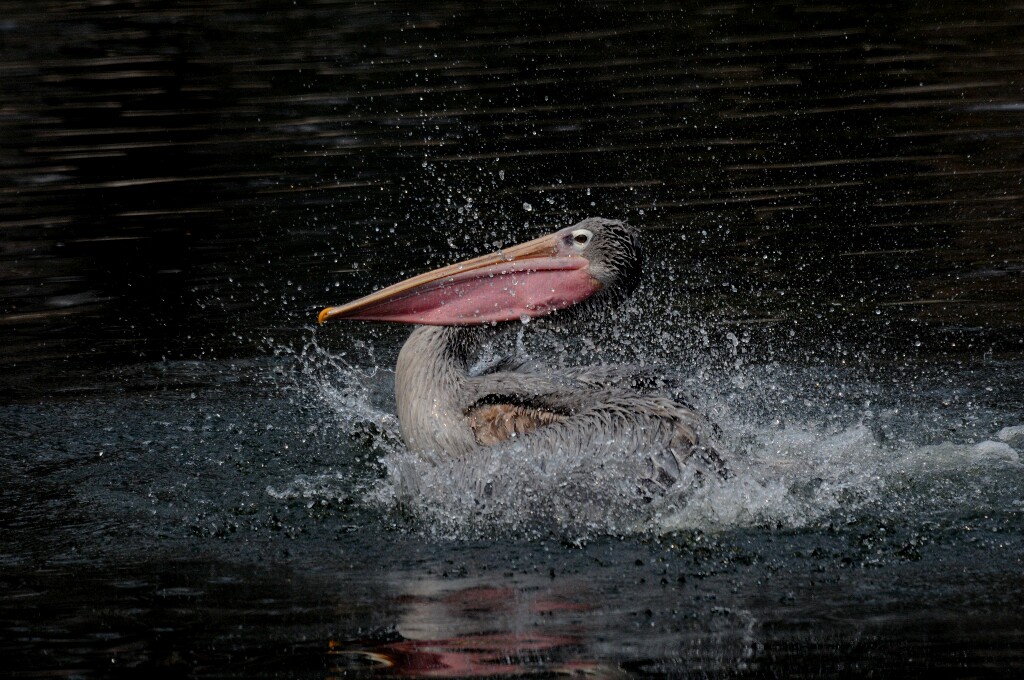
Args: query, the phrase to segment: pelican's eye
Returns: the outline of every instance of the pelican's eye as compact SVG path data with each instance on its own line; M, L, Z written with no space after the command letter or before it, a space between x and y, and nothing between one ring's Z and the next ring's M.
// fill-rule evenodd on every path
M593 233L586 229L577 229L571 233L573 244L576 249L581 250L585 248L590 242L593 237Z

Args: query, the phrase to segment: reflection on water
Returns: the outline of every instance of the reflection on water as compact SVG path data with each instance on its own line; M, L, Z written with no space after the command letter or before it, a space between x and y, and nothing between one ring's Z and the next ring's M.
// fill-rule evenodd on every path
M6 578L0 609L5 634L0 645L14 677L66 677L68 668L83 676L136 677L141 673L230 677L477 677L495 675L679 676L736 677L823 677L874 669L901 676L932 677L969 668L984 668L986 677L1017 677L1024 663L1017 639L1023 598L1009 557L994 549L988 562L940 574L925 560L866 571L839 563L816 536L778 533L773 546L752 536L734 538L732 544L634 545L601 541L569 552L553 544L504 546L464 544L450 556L438 555L436 549L399 537L387 570L378 570L380 554L371 547L362 550L364 571L344 568L345 558L322 556L323 563L288 566L177 561L118 565L101 572L77 564ZM962 545L932 548L928 560L955 560ZM71 577L82 587L69 590L64 583Z
M551 593L548 585L528 587L492 587L488 578L475 586L438 579L409 581L395 585L415 591L400 597L404 611L394 628L396 639L366 647L332 641L328 648L340 671L365 664L389 674L414 677L457 677L518 674L540 670L569 673L595 671L599 664L576 659L584 639L566 631L582 627L584 618L579 615L591 607Z
M158 2L47 1L3 4L0 14L0 437L0 658L21 677L486 675L929 676L948 673L1016 677L1021 670L1022 449L1024 301L1021 8L940 3L878 7L818 4L590 5L419 3L213 3L178 8ZM412 503L390 502L386 465L404 455L395 423L390 370L405 330L359 326L313 331L314 311L428 267L518 241L592 215L623 218L642 229L651 255L648 280L612 324L576 335L532 326L522 343L552 363L634 362L660 366L714 414L748 464L735 484L622 526L575 530L553 513L529 515L514 488L504 517L480 519L443 474Z

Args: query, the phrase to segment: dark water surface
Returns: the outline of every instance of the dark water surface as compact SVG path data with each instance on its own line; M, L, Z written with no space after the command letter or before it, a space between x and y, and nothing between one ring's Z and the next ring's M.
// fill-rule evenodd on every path
M0 659L12 677L503 675L831 677L1019 677L1024 670L1024 124L1024 4L926 3L873 8L811 3L687 5L641 4L280 3L0 2ZM592 215L628 220L645 232L650 278L607 328L527 330L520 342L552 362L633 361L661 367L721 423L741 473L698 498L672 497L646 514L539 521L512 506L481 519L443 482L410 499L388 473L405 455L395 423L390 370L407 330L367 325L314 328L315 312L420 270L522 240Z

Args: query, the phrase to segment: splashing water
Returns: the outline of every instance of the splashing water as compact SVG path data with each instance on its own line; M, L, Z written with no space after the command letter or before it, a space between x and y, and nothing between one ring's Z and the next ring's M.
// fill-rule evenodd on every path
M940 493L942 483L961 476L1002 470L1020 476L1024 470L1017 450L1006 443L987 440L978 444L943 443L936 445L888 447L865 424L857 424L831 432L817 427L797 426L755 433L749 450L732 458L733 476L728 479L683 477L662 496L647 504L637 493L631 466L622 464L614 444L583 457L510 448L481 451L470 460L452 460L397 451L386 456L387 479L374 493L371 501L390 506L400 506L421 517L431 531L452 536L500 530L529 535L549 532L576 538L597 534L659 534L693 529L721 530L755 524L795 528L812 525L836 512L853 513L890 500L907 503L912 490L904 488L908 479L916 480L918 494Z
M372 346L362 342L354 343L352 351L369 360L369 368L356 367L347 361L346 353L332 353L320 345L314 335L297 353L286 347L275 347L275 353L294 357L298 371L290 376L291 387L324 414L323 429L332 429L343 434L345 448L356 452L347 463L356 463L344 470L318 475L300 475L293 480L268 486L265 492L276 500L295 500L313 503L321 500L336 501L368 495L375 482L364 468L375 469L378 459L404 450L397 418L393 412L393 372L379 368Z
M356 367L313 344L300 357L305 385L334 417L337 428L356 440L360 450L380 463L381 478L363 478L357 493L365 505L413 517L418 529L438 536L460 537L500 533L527 536L555 535L577 541L595 535L656 535L691 530L718 531L753 525L796 528L825 524L837 515L863 513L889 515L938 513L958 504L980 508L1022 504L1013 492L1024 479L1020 453L1024 445L1024 426L988 427L1006 416L965 407L948 413L949 398L940 398L937 406L904 403L905 395L891 393L885 406L878 401L884 391L877 383L831 374L851 398L845 403L800 397L821 389L822 370L747 366L724 377L704 374L698 406L713 415L723 429L732 475L727 479L696 475L690 470L662 495L651 500L637 493L637 463L623 459L614 441L604 442L581 456L509 446L479 451L467 460L410 452L404 448L390 397L393 375L389 369ZM305 498L331 495L347 480L330 476L300 479L267 491L276 497ZM693 389L692 372L675 376L669 368L666 377ZM859 401L863 394L872 394L876 401L867 406ZM515 338L516 351L524 351L521 332ZM489 347L481 363L493 360L494 349ZM967 419L971 428L958 428Z

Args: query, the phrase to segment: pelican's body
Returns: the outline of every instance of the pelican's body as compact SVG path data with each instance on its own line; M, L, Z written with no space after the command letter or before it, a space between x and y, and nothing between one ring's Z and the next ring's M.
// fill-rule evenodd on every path
M517 320L524 316L542 316L586 300L599 301L629 293L635 287L641 265L636 233L618 222L592 218L577 225L494 256L485 256L410 279L344 306L325 309L319 319L338 317L429 324L416 326L400 353L396 369L396 399L402 436L409 450L469 459L483 447L514 447L531 452L583 456L597 448L612 446L637 464L639 490L645 493L673 484L685 466L725 475L725 468L708 436L710 428L704 418L687 407L665 397L643 391L629 372L600 367L555 371L502 368L478 376L470 373L483 331L498 322Z
M475 393L467 367L469 359L466 332L458 327L418 326L405 343L399 355L395 376L395 393L399 421L403 439L411 452L435 451L455 456L468 454L479 445L471 428L469 411Z

